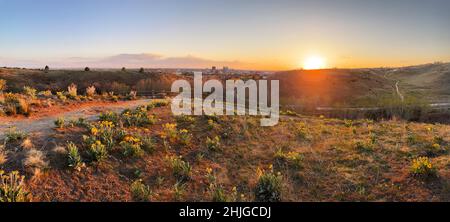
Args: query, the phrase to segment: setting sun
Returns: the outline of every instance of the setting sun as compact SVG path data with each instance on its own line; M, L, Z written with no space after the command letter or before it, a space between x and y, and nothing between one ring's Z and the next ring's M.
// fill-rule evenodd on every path
M308 70L315 69L322 69L326 67L325 61L326 60L321 57L317 56L311 56L306 59L303 64L303 68Z

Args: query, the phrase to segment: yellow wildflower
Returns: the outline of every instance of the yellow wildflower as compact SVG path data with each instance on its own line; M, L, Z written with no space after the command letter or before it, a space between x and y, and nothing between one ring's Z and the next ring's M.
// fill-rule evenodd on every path
M92 127L91 130L91 134L95 136L97 135L99 130L95 127Z

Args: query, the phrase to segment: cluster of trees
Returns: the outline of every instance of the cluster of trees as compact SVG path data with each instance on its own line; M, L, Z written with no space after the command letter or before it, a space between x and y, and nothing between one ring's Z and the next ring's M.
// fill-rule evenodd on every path
M50 69L48 65L46 65L44 69L45 72L48 72ZM144 68L141 67L139 70L139 73L143 73L145 72ZM90 70L90 68L89 67L85 67L84 70L84 71L89 72ZM122 67L121 71L125 72L126 70L126 68L124 67Z

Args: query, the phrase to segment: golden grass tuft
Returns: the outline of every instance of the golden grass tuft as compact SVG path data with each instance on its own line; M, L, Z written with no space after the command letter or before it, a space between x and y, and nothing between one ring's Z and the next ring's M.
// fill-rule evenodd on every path
M27 150L32 149L34 148L34 146L30 138L26 138L26 140L25 138L21 144L21 147L24 149L29 149Z
M23 161L23 165L26 170L35 174L48 167L48 161L45 161L45 154L41 151L34 149L30 149L32 150L28 150Z
M60 155L64 155L68 153L67 149L63 146L58 145L56 146L52 149L52 153L53 152Z
M5 151L1 150L0 151L0 165L2 165L8 161L7 155Z

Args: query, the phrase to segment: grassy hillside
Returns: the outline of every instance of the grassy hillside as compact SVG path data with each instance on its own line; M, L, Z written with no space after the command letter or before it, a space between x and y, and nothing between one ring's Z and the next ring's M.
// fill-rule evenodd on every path
M414 90L428 95L429 99L436 102L446 101L450 101L450 63L434 63L436 64L431 64L393 69L389 71L388 76L391 78L398 80L402 83L403 87L409 90Z
M93 70L88 72L75 70L51 70L47 72L40 70L16 69L10 69L0 68L0 79L6 79L9 91L20 92L24 86L30 86L40 90L46 90L59 91L64 90L72 83L76 84L80 89L84 89L89 86L93 85L101 92L113 92L121 94L127 93L132 89L140 91L163 90L170 90L171 83L178 78L175 74L168 72L165 73L153 71L149 71L141 73L137 70L115 71L101 70L97 71Z
M450 201L450 159L448 155L450 136L449 125L412 123L401 121L387 121L375 122L368 120L354 121L295 115L284 116L276 127L260 127L258 117L205 116L195 117L173 117L169 108L152 103L149 107L116 115L111 113L102 115L99 122L88 122L80 121L55 129L54 133L45 137L39 134L25 135L13 131L8 134L5 147L1 149L2 157L1 168L7 172L17 170L26 177L23 189L31 192L34 201L238 201Z

